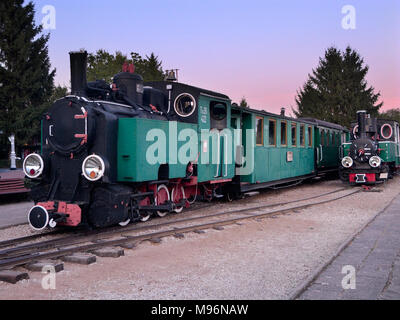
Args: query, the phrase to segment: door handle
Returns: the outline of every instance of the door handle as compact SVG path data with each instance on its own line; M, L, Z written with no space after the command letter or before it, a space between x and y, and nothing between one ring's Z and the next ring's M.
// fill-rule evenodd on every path
M323 149L321 144L320 143L321 153L321 157L320 162L324 161L323 160Z

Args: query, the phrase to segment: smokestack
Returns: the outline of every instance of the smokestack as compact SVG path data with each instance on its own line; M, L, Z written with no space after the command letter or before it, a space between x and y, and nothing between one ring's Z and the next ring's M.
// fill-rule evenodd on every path
M359 110L361 111L357 111L358 130L358 134L360 138L365 138L366 136L366 111L364 110Z
M281 116L285 116L285 108L283 107L282 106L280 114Z
M70 59L71 81L71 94L79 96L86 96L87 78L86 79L87 67L87 51L80 51L78 52L70 52Z

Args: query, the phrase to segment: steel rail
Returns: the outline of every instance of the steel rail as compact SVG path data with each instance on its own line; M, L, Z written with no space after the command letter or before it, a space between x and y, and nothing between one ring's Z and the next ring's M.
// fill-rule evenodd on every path
M0 257L10 257L15 256L18 254L37 251L45 249L50 249L62 244L62 243L67 242L70 244L76 244L90 241L99 240L99 238L106 238L111 237L118 233L130 231L136 231L138 232L150 229L164 227L172 224L189 222L197 220L216 217L224 215L240 213L253 210L258 210L272 207L281 206L293 203L306 201L346 190L348 188L341 188L318 195L301 199L278 203L246 208L219 212L207 215L177 219L156 224L140 226L140 224L127 227L115 227L105 230L94 230L78 235L74 235L60 238L52 239L36 243L32 243L16 247L0 250Z
M185 233L197 230L202 230L214 227L232 224L240 221L257 218L272 216L295 210L304 209L313 206L320 205L338 200L360 192L363 190L357 190L335 198L302 205L278 210L270 211L266 213L254 214L250 216L248 215L240 217L190 226L161 231L139 235L128 235L120 234L121 238L112 240L105 241L74 247L58 247L56 250L48 252L26 254L21 256L13 257L0 260L0 269L15 267L21 265L40 259L56 258L71 254L78 252L83 252L95 250L103 247L120 245L131 242L141 242L172 235L179 233Z
M83 230L81 229L73 229L73 230L65 228L66 229L61 229L47 232L43 233L38 233L33 235L16 238L0 241L0 248L3 248L13 246L18 244L32 241L37 239L55 235L64 234L81 231ZM186 213L193 212L212 206L212 204L205 204L203 205L189 208L184 211ZM120 230L122 228L120 227L110 227L106 229L103 230L108 230L108 231L113 228ZM92 232L92 230L88 231L83 231L86 235L87 234Z

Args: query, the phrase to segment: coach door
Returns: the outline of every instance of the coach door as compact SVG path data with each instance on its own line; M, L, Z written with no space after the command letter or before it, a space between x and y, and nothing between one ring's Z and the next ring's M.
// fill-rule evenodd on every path
M227 179L231 178L232 152L233 137L232 130L228 130L228 106L229 102L211 101L210 104L210 129L213 134L213 142L216 146L213 150L212 160L214 172L214 179Z
M243 160L243 147L242 143L241 124L241 118L240 114L232 114L231 119L231 125L233 137L233 147L235 166L239 167L242 166Z

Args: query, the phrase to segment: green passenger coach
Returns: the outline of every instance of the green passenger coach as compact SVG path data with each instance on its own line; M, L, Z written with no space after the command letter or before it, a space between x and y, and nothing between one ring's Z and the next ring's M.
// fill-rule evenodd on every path
M337 171L339 163L339 152L342 139L345 139L346 129L338 125L314 119L296 119L285 116L283 111L279 116L268 112L237 107L232 107L232 129L241 129L241 135L235 142L236 156L240 165L237 171L240 183L240 191L243 192L306 179L322 173ZM246 134L248 130L255 133L252 138ZM252 171L249 165L248 161L253 163Z

